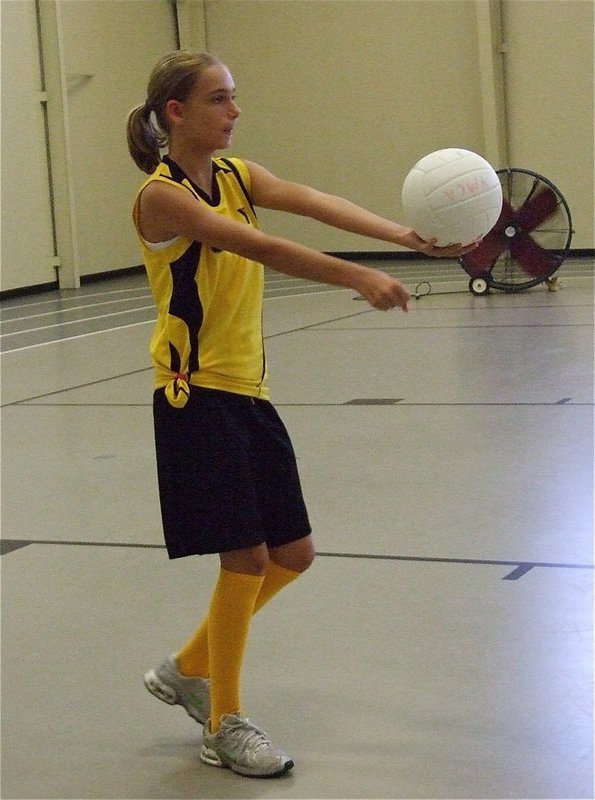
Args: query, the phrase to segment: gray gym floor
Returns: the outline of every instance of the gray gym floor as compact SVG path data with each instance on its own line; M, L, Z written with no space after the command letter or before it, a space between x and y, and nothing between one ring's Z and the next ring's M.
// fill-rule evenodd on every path
M3 302L2 413L2 798L454 798L593 798L593 375L593 261L563 264L559 292L541 286L521 293L472 296L459 265L400 261L392 269L425 296L412 300L410 314L374 312L350 291L317 287L270 274L267 281L266 328L272 398L292 434L320 554L311 569L255 618L243 680L246 712L293 755L296 767L287 777L270 781L245 779L199 762L200 727L179 709L159 703L142 686L142 673L180 645L202 618L217 574L217 556L169 562L162 545L153 452L151 408L152 380L147 348L155 313L142 275Z

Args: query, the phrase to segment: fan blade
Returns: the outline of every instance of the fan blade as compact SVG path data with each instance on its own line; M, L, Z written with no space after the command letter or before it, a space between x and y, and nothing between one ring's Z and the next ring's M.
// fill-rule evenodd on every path
M503 233L507 226L513 223L515 218L515 211L505 197L502 202L502 206L499 218L489 233Z
M539 246L528 234L520 232L510 241L510 252L512 257L515 258L525 273L534 278L546 278L550 275L559 267L562 260L560 256Z
M465 254L462 258L465 269L471 278L480 277L484 277L486 273L489 273L493 265L497 259L509 246L509 239L502 233L497 232L494 228L490 233L487 234L477 248Z
M477 248L463 256L462 260L466 271L472 278L485 276L491 269L497 259L509 246L509 238L504 235L504 230L514 221L514 211L507 200L503 199L501 211L498 219L491 231L487 233Z
M502 203L502 209L494 227L483 238L478 247L463 256L462 261L469 276L473 278L483 278L485 274L489 273L496 260L508 247L509 238L504 235L504 229L514 221L514 211L508 200L504 199Z
M555 211L558 205L558 199L556 194L550 187L546 186L536 194L528 198L516 213L514 221L519 228L526 232L530 232L534 230L552 215Z

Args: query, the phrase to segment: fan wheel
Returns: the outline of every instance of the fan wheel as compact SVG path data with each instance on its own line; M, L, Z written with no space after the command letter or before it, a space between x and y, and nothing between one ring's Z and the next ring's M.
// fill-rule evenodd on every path
M490 283L488 279L480 277L470 278L469 285L469 289L471 293L477 296L481 296L489 293Z
M473 294L484 294L491 288L509 292L514 292L528 289L550 279L563 262L568 252L573 232L570 212L567 202L559 190L551 181L535 172L526 169L506 168L497 171L503 194L503 206L499 220L477 248L459 259L462 267L472 277L468 287Z

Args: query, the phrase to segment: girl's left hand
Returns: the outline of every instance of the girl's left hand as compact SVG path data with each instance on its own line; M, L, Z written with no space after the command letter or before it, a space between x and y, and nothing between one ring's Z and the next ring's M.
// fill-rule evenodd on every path
M433 238L427 241L423 240L413 229L409 229L403 237L401 243L405 246L425 254L432 257L453 258L458 258L478 247L483 239L479 238L466 246L459 243L454 243L444 247L440 247L436 246L437 239Z

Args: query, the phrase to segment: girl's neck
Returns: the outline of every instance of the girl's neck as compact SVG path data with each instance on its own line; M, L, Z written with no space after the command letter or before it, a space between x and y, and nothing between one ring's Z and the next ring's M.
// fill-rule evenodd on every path
M187 152L178 152L173 146L168 154L171 159L176 162L188 177L206 193L210 194L212 187L213 166L211 153L201 154L190 154Z

